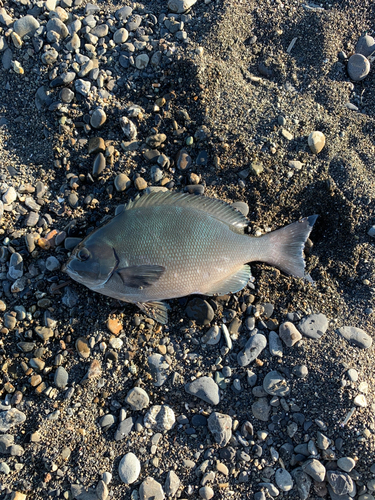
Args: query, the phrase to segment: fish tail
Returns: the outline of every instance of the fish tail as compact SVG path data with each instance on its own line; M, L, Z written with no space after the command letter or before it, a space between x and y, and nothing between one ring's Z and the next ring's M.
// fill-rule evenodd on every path
M261 237L263 253L260 260L276 267L288 274L298 277L303 277L312 282L311 276L305 274L305 263L303 255L304 246L309 236L318 215L314 215L302 219L283 228L274 231Z

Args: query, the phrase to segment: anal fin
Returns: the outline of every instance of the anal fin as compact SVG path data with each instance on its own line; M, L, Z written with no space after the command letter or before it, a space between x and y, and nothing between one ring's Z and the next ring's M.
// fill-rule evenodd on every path
M136 302L136 305L149 317L153 319L161 324L166 324L168 321L168 310L171 308L167 304L161 301L156 301L152 302Z
M243 289L247 284L251 276L251 271L249 265L244 265L237 271L232 275L226 278L211 285L210 289L205 291L205 295L224 295L228 293L234 293L239 291Z

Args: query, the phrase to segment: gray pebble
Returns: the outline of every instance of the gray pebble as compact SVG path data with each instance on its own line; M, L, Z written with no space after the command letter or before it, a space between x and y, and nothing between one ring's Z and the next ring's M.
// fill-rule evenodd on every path
M132 453L128 453L124 455L119 464L118 470L121 481L126 484L131 484L135 482L138 478L141 470L141 466L140 462L136 456Z
M136 57L135 62L136 68L140 70L141 70L145 69L148 65L149 61L149 56L146 54L140 54L140 55Z
M285 469L284 468L280 468L276 470L275 478L276 484L281 490L285 492L290 491L293 487L293 481L292 477L289 472Z
M366 349L370 348L372 344L372 338L365 332L362 329L350 326L344 326L337 330L340 335L348 341L357 347L361 348Z
M354 459L350 457L341 457L337 462L338 467L345 472L350 473L354 467L355 467L356 463Z
M166 362L165 357L160 354L154 354L148 357L148 363L153 380L154 386L159 387L164 384L168 377L169 368L169 364Z
M319 460L315 459L310 459L302 464L302 470L316 481L318 482L322 482L324 480L326 472L326 468L324 466Z
M69 194L68 198L68 202L71 208L77 208L78 204L78 197L76 193L74 192L73 192Z
M85 97L88 97L91 87L91 82L85 80L79 79L75 81L75 89L77 92Z
M0 453L3 454L8 454L9 452L10 447L13 445L14 441L14 436L9 434L5 434L0 436Z
M207 325L213 320L214 316L214 312L211 305L207 301L197 297L189 301L186 307L186 313L189 318L196 321L200 325Z
M370 71L370 63L368 59L364 55L360 54L353 54L349 59L347 65L347 70L350 78L354 81L361 81L367 76Z
M97 108L93 113L91 116L90 120L90 124L93 128L98 129L103 126L106 120L106 114L103 109L99 108Z
M374 38L368 35L365 35L360 37L356 45L355 50L356 54L361 54L367 58L368 57L375 51L375 42Z
M26 420L26 415L20 411L15 408L8 409L10 410L0 412L0 432L6 432L13 427L22 423Z
M135 417L129 417L121 422L120 423L115 434L115 441L118 441L123 439L130 434L134 427L135 421Z
M57 388L62 389L63 389L67 386L69 376L67 371L66 371L64 367L60 366L59 366L56 371L54 377L54 382Z
M169 430L172 428L175 422L175 416L173 410L169 406L165 405L153 405L150 409L146 414L144 418L144 426L158 432L161 432Z
M17 200L17 193L13 186L10 186L5 192L2 197L4 204L9 205L13 203L13 202Z
M204 486L199 489L199 496L205 500L209 500L214 497L214 492L212 488L209 486Z
M116 11L115 14L116 19L117 19L120 21L125 21L129 18L132 13L132 8L129 6L124 6Z
M229 441L232 435L232 418L228 415L217 412L212 412L208 419L208 427L210 431L213 435L215 440L220 447L224 447Z
M238 364L241 366L246 366L257 358L262 351L264 350L267 345L267 340L265 336L261 334L256 334L251 337L247 342L245 346L244 350L239 352L237 358Z
M40 24L36 18L30 15L26 15L26 16L19 18L21 19L16 20L13 26L14 31L22 38L26 35L30 35L30 36L39 28Z
M318 314L312 314L302 319L299 324L298 327L301 333L307 337L316 340L320 339L321 337L326 331L328 327L328 321L325 315L320 313Z
M256 373L255 373L251 370L247 370L247 382L250 387L254 387L257 381L257 377Z
M116 420L114 416L111 414L107 414L103 416L100 421L100 426L104 429L102 430L107 431L114 424Z
M296 484L300 499L302 500L306 500L309 498L310 490L312 482L309 475L307 475L300 467L295 469L291 472L291 474Z
M283 348L281 340L277 333L273 331L270 331L268 341L269 339L269 349L272 356L276 356L282 358L283 356Z
M260 485L259 486L266 488L271 497L276 497L279 495L279 491L274 484L273 484L269 482L262 482L258 484Z
M352 368L347 370L347 375L350 381L355 382L357 382L359 377L358 371Z
M139 491L139 500L161 500L165 499L165 495L161 484L151 477L147 477L140 486Z
M270 404L268 403L268 399L264 397L262 397L253 403L251 407L253 415L256 419L267 422L269 419L271 408Z
M169 0L168 3L168 7L171 11L177 13L177 14L181 14L183 13L194 5L197 1L198 0Z
M22 277L23 275L23 259L22 257L19 253L15 252L11 255L8 273L8 278L15 280Z
M215 405L219 404L220 400L219 387L211 377L204 376L197 379L192 382L185 385L185 391L190 394L197 397L210 404Z
M7 474L11 473L10 472L10 468L7 463L3 462L0 462L0 473Z
M220 341L221 335L221 328L216 325L212 327L202 336L201 341L206 344L211 345L215 345Z
M345 495L349 494L349 495L353 492L354 488L354 484L352 479L349 475L344 472L329 470L327 473L327 480L335 494L340 495Z
M308 369L306 365L297 365L293 367L293 371L292 369L294 375L299 378L303 378L307 377L308 373Z
M369 229L369 230L367 234L371 237L375 237L375 225L373 226Z
M125 399L126 403L130 405L133 410L138 411L139 411L145 408L149 405L149 397L146 391L143 389L139 387L135 387L129 391Z
M254 495L254 500L266 500L266 495L264 491L259 491L261 492L256 492Z
M9 313L5 313L3 317L4 322L4 326L10 330L12 330L16 327L17 321L17 317Z
M172 471L172 470L168 472L164 486L164 490L167 496L172 497L176 494L180 485L180 480L174 471Z
M93 177L98 177L104 170L106 166L106 161L104 156L102 152L98 153L94 160L92 173Z
M46 259L46 269L49 271L57 271L59 270L61 266L60 263L56 257L52 256L51 256Z
M285 378L277 371L270 371L265 377L263 381L263 387L265 391L269 394L283 397L289 395L290 389Z
M122 192L126 190L131 185L131 181L127 175L123 173L121 173L116 176L114 183L115 187L118 192Z

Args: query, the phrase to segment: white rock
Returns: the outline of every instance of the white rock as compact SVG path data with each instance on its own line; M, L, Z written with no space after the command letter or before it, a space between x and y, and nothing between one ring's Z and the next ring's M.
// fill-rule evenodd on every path
M138 478L141 470L141 465L139 459L132 453L130 452L124 455L120 462L118 470L121 481L126 484L131 484L135 482Z
M181 14L183 13L194 5L197 1L198 0L169 0L168 3L168 7L171 11L176 13Z

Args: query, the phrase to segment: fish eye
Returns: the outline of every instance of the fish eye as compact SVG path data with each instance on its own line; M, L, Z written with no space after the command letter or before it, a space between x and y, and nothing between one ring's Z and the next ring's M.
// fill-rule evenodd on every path
M80 261L85 261L89 259L91 254L90 253L88 249L84 247L85 248L80 249L80 250L77 255L78 259L82 260Z

